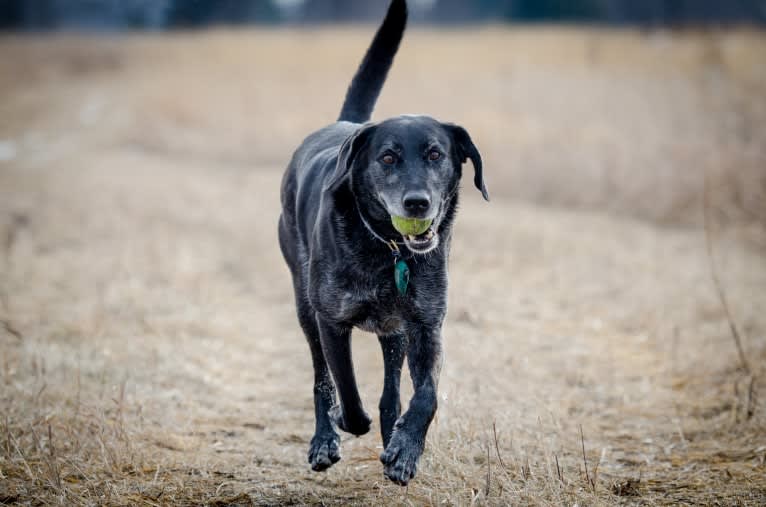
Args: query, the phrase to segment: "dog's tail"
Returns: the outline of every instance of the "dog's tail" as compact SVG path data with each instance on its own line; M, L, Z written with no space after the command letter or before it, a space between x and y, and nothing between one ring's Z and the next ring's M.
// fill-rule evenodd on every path
M349 87L338 121L347 121L357 123L363 123L369 120L394 58L397 51L407 23L407 9L406 0L392 0L387 13Z

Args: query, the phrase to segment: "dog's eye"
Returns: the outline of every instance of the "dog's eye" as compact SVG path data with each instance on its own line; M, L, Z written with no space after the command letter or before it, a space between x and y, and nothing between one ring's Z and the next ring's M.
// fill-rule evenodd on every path
M431 150L428 155L429 160L434 161L438 160L441 158L441 154L439 151L435 150Z
M390 154L386 154L381 159L384 164L388 165L392 165L394 164L396 159L395 159L394 155Z

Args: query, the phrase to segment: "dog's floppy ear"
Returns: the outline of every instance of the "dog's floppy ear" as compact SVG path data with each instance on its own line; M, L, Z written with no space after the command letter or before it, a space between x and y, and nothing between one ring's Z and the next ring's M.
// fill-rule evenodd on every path
M467 131L462 127L452 124L444 124L446 128L450 133L456 148L461 163L465 163L470 157L475 170L474 183L481 193L485 200L489 201L489 195L484 181L481 155L471 139Z
M352 167L358 154L366 144L370 134L374 128L374 124L370 123L363 126L356 132L352 135L348 137L339 150L339 155L335 169L326 182L323 188L324 192L334 192L340 188L350 177Z

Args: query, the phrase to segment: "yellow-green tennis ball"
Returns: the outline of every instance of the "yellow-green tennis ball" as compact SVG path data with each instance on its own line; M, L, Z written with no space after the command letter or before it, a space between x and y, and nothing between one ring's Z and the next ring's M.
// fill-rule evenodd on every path
M392 222L395 229L400 233L404 235L410 235L415 236L426 232L432 223L432 219L428 219L408 218L396 216L391 216Z

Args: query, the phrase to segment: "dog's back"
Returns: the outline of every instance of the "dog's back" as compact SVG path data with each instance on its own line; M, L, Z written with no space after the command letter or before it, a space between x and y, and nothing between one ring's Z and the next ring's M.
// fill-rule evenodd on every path
M280 240L283 252L292 269L295 262L305 262L305 258L299 259L295 256L304 257L309 235L318 214L324 180L331 174L337 162L339 149L343 142L359 128L358 124L346 122L338 122L309 135L295 152L283 178L281 196L283 212L280 227Z

